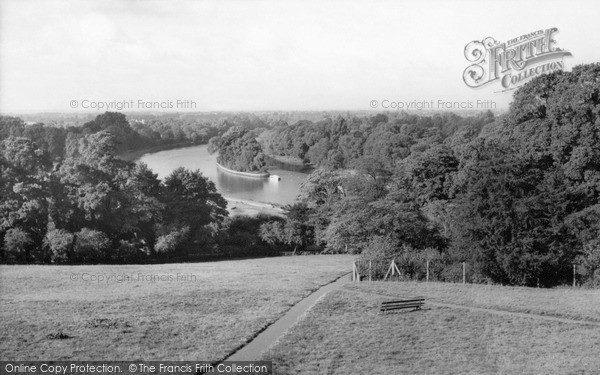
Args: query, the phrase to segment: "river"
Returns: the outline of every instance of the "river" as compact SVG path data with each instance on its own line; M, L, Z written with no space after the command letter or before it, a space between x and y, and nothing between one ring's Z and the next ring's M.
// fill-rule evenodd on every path
M137 160L145 163L162 179L169 175L175 168L182 167L194 170L198 169L215 184L218 191L224 196L230 198L282 205L291 204L295 201L299 193L301 184L308 176L307 172L300 171L300 168L280 163L270 160L268 169L270 173L280 176L281 180L277 182L269 179L251 178L232 175L218 169L216 162L217 154L208 154L207 145L199 145L144 154Z

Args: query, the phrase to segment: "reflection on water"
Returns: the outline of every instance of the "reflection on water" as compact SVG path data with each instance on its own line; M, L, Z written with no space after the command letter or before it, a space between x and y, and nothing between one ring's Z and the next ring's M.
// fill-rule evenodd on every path
M276 181L265 178L251 178L231 175L217 168L216 163L216 154L210 155L207 151L207 145L195 146L163 151L143 155L138 161L146 163L161 179L165 177L178 167L183 167L194 170L199 169L202 173L216 184L217 189L222 195L233 198L280 204L292 204L299 193L300 184L307 178L308 173L283 169L281 164L270 166L268 171L281 177L281 181Z

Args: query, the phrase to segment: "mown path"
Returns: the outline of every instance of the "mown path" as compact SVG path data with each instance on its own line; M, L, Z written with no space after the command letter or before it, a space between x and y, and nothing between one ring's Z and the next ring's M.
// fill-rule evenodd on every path
M293 326L305 312L315 305L319 298L334 290L339 289L349 281L350 281L349 274L345 274L334 281L321 287L303 299L292 307L281 317L276 321L270 325L249 342L238 350L225 359L225 361L255 361L260 359L263 352L273 345L279 337L283 336L289 328Z

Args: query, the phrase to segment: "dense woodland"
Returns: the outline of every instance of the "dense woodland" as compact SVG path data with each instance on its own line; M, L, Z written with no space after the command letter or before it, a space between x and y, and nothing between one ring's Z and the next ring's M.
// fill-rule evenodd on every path
M470 116L451 114L417 115L400 112L372 115L340 114L299 117L295 114L245 114L208 118L137 117L128 119L120 113L106 113L80 126L61 127L54 124L26 124L18 118L0 117L0 240L3 262L101 263L198 259L208 255L246 256L272 254L279 251L353 253L382 266L373 270L380 277L392 258L409 277L423 278L425 261L431 261L433 279L453 281L462 273L461 263L468 263L470 281L549 286L570 282L575 263L579 281L591 286L599 283L600 253L600 63L539 77L516 91L509 112L496 118L491 112ZM297 160L315 167L303 185L297 203L288 207L286 217L227 217L226 203L211 183L198 172L178 169L162 182L145 165L126 162L116 157L119 152L157 145L204 143L208 143L224 166L243 171L260 171L265 169L265 155Z

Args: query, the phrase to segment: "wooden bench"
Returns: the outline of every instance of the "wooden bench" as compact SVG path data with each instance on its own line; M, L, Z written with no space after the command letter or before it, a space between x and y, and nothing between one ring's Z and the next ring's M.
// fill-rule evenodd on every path
M382 302L380 312L384 312L392 310L397 310L401 309L412 308L419 311L424 304L425 298L423 297L414 297L414 298L403 300L388 301Z

